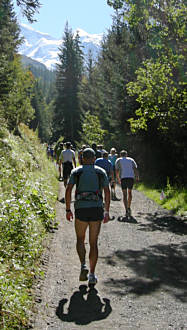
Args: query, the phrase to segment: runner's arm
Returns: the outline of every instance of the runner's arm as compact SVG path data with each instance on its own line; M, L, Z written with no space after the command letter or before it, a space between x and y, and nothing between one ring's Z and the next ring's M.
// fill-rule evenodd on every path
M74 167L76 167L76 160L74 155L73 159Z
M120 173L119 169L116 168L116 177L119 184L121 183L120 177Z
M72 159L75 169L76 167L76 163L75 152L72 150L71 149L72 153Z
M108 222L110 218L109 216L110 200L110 191L109 186L105 186L104 188L105 204L105 209L103 223L107 223Z
M138 169L134 166L133 168L136 180L139 181L139 174Z
M59 165L61 166L63 162L63 152L61 152L58 158L59 160Z
M115 181L114 177L114 173L113 168L111 168L110 173L111 181L114 182Z
M65 197L66 206L66 210L70 210L71 204L71 197L72 191L74 184L68 184L66 188Z
M78 154L78 160L80 166L81 164L81 151L79 151Z
M108 212L109 212L110 204L110 191L109 186L105 186L104 189L105 204L105 211Z
M115 163L115 166L116 178L119 184L121 184L120 173L120 159L117 159Z

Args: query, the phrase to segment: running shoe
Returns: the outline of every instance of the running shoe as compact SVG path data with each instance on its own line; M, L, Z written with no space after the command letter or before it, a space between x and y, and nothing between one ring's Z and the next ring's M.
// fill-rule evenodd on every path
M95 285L97 282L97 276L96 278L95 274L89 274L88 280L88 284L91 285Z
M113 198L113 201L120 201L122 199L118 198L117 198L116 194Z
M131 209L129 207L128 209L127 212L128 210L128 215L131 216Z
M86 265L83 265L81 268L79 279L79 281L87 281L88 279L88 270Z

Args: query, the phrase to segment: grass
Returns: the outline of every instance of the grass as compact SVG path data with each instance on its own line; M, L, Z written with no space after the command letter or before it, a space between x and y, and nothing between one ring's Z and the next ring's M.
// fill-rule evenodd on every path
M29 317L33 302L32 289L33 280L40 271L38 261L42 251L42 242L47 232L56 226L54 208L57 195L58 186L56 169L53 163L47 159L45 149L40 143L36 135L23 124L20 128L20 137L12 135L4 128L0 128L0 179L1 183L0 190L0 329L27 329L28 325Z
M169 183L169 181L168 180L167 186L163 189L157 189L152 186L141 183L140 183L136 185L136 189L142 192L148 197L153 200L158 204L167 209L171 211L173 211L174 214L187 217L187 189L185 188L172 187ZM163 198L162 200L162 195L164 195Z

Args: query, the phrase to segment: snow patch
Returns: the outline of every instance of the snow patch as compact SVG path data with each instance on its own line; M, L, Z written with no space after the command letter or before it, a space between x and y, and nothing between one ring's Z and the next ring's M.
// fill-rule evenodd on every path
M30 57L35 60L40 62L45 65L49 69L54 69L57 62L59 62L58 54L59 52L59 47L63 44L63 40L54 38L49 35L49 34L34 30L33 28L25 24L20 24L21 34L24 38L24 43L20 46L19 51L20 54ZM90 34L79 28L74 31L74 37L78 31L83 49L84 55L88 54L89 49L91 49L94 57L96 58L99 51L101 42L102 40L103 34Z

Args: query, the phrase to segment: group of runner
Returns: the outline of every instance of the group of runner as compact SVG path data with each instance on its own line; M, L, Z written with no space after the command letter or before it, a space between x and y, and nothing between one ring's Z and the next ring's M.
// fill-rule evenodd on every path
M128 157L127 151L121 150L119 158L115 148L111 148L110 154L104 149L102 145L97 146L94 142L91 147L84 144L78 154L79 167L76 167L75 151L72 148L71 142L65 142L65 150L63 149L64 145L59 145L59 150L55 152L59 169L59 179L63 177L64 185L66 189L64 202L66 203L66 217L69 222L73 219L73 213L71 209L72 192L74 185L76 185L74 206L75 212L75 228L77 240L76 247L81 265L79 280L84 281L88 280L88 285L96 285L97 279L95 272L98 256L98 247L97 243L101 225L101 222L106 223L110 220L109 212L110 204L110 199L117 200L115 189L116 187L116 180L121 186L123 197L123 201L127 217L131 216L132 187L133 189L134 179L139 180L139 176L136 161L132 158ZM87 268L86 263L85 234L89 226L89 246L90 244L89 259L90 269Z

